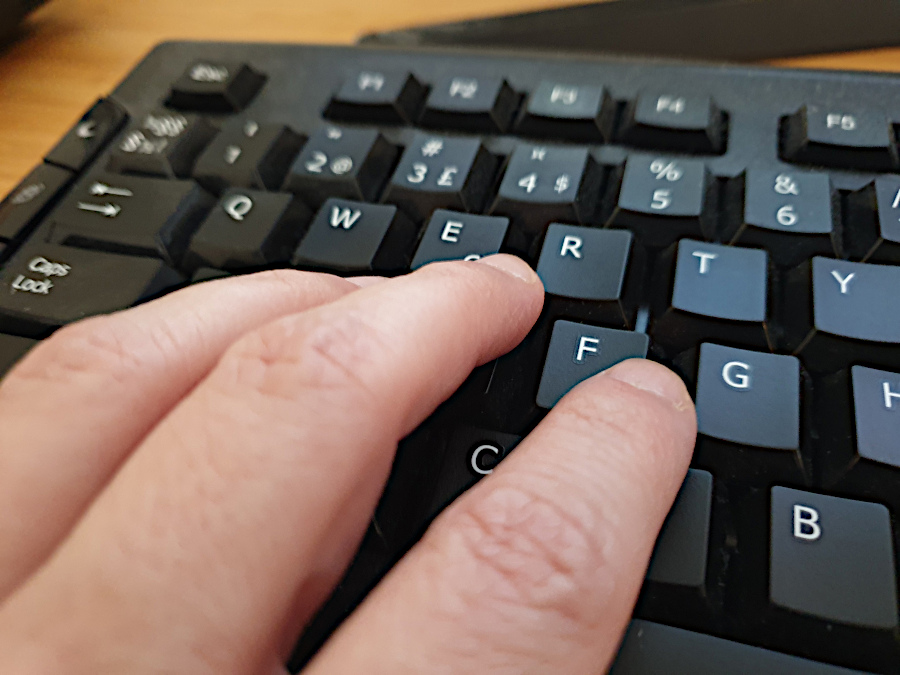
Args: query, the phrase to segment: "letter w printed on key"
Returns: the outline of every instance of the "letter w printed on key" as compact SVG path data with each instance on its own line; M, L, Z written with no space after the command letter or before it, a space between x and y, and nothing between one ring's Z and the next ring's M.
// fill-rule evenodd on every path
M352 229L363 213L359 210L354 210L347 208L342 208L336 206L332 208L330 223L333 228L341 227L346 230Z

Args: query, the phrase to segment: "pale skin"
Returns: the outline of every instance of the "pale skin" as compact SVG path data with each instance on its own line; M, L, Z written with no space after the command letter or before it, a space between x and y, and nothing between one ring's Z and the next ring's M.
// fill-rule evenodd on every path
M284 674L283 661L300 631L342 575L366 528L391 466L396 445L458 387L474 367L506 353L524 337L540 314L544 288L522 261L502 254L474 262L439 263L394 280L340 278L289 270L204 283L130 310L66 327L36 348L0 385L0 672L21 674ZM680 379L660 365L633 359L576 386L495 471L456 501L333 636L303 673L308 675L437 673L441 675L604 674L631 615L656 535L685 475L697 430L693 405Z

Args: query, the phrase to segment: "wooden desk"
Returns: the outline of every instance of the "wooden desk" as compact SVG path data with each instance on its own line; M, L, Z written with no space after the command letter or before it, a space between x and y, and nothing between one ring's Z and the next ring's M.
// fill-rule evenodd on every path
M0 197L15 185L98 96L111 90L155 43L169 39L193 39L325 43L350 43L363 33L422 24L570 4L576 0L455 0L451 3L415 0L222 0L55 0L32 16L26 36L0 54ZM786 60L778 63L789 66L900 71L900 48Z

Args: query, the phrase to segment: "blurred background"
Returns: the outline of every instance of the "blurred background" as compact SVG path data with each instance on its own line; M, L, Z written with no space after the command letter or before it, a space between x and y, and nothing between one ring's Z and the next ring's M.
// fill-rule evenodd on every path
M0 194L4 194L32 167L97 97L110 91L153 46L163 40L186 39L316 43L351 43L363 34L420 25L577 4L569 0L299 0L53 0L30 16L15 42L0 48ZM777 61L779 65L900 71L900 49L884 49L836 56L820 56Z

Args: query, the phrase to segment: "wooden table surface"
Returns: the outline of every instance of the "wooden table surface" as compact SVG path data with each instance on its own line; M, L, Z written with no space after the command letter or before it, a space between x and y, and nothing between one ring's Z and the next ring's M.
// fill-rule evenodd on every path
M315 43L351 43L362 33L569 4L574 0L455 0L451 3L432 0L158 0L54 0L31 17L23 37L0 53L0 197L13 187L97 97L110 91L157 42L172 39L199 39ZM900 71L900 48L784 60L776 63L787 66Z

